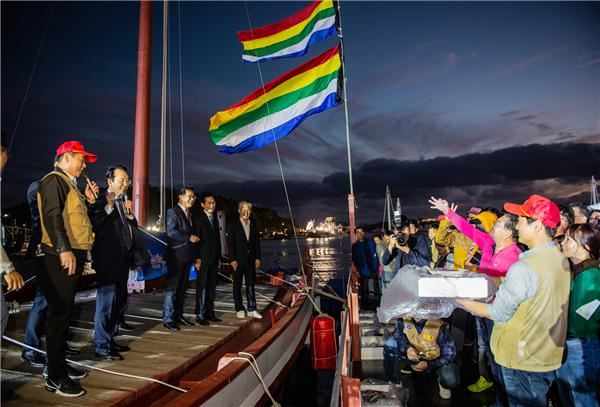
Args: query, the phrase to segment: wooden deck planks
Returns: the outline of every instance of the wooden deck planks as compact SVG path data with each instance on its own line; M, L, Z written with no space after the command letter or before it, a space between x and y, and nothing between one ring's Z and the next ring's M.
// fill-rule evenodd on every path
M94 357L93 334L93 318L96 302L90 301L79 305L72 322L70 343L82 351L81 355L74 356L73 360L118 372L149 377L165 377L171 372L183 369L191 364L193 359L203 358L212 349L236 333L249 319L240 320L235 317L231 284L223 284L218 287L215 306L217 316L224 321L207 326L182 327L180 331L173 333L163 328L161 317L163 295L159 292L130 295L126 321L135 327L135 331L117 337L119 343L128 344L132 351L123 353L125 360L117 362L100 362ZM135 393L148 391L147 381L111 375L100 372L92 371L81 382L87 392L85 396L74 399L60 397L46 391L41 376L41 370L28 367L20 358L21 348L4 343L2 349L2 389L13 388L17 399L1 401L3 406L109 406L121 399L134 398ZM28 313L23 312L12 316L7 335L18 340L23 340L25 323ZM194 290L187 290L184 313L194 319ZM261 286L256 290L272 299L277 292L276 288ZM270 303L264 299L257 298L258 309L263 310Z

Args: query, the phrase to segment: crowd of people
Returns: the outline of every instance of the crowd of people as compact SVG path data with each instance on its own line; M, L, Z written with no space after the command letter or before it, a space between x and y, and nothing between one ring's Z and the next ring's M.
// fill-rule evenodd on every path
M32 223L32 234L27 253L33 261L36 273L36 296L27 321L22 359L31 366L44 369L45 388L64 397L78 397L85 393L78 380L86 376L86 372L67 363L66 357L80 352L67 344L69 322L73 314L77 284L86 262L90 260L96 275L97 289L93 340L98 360L119 361L130 348L114 339L123 331L133 331L134 327L125 321L128 291L129 269L151 262L135 217L133 202L126 197L131 182L127 168L121 165L110 165L105 174L106 186L102 188L83 174L86 166L97 161L96 155L87 151L79 141L67 141L57 148L52 171L30 185L27 194ZM221 241L214 193L204 192L196 205L197 194L192 187L184 187L179 191L177 204L168 210L166 216L167 243L166 258L168 273L162 316L164 328L177 332L181 326L206 326L213 322L220 322L214 308L218 271L221 265ZM257 226L251 217L252 203L243 200L238 206L239 217L234 217L227 226L227 249L233 276L233 294L237 319L263 318L257 309L254 286L256 271L260 266L261 247ZM23 288L24 281L2 248L1 271L10 291ZM196 269L195 323L184 315L185 291L192 266ZM2 291L2 334L6 326L8 315ZM2 168L8 160L8 148L3 134L2 141ZM242 282L246 285L246 308L243 303ZM41 336L45 335L45 356L41 351ZM78 181L85 177L85 188L78 187Z
M438 375L441 399L451 399L451 390L460 386L460 373L457 363L474 316L480 378L466 388L475 394L493 388L497 391L497 405L524 406L546 406L551 386L555 383L560 402L564 406L599 406L600 391L600 204L588 205L576 202L562 207L544 196L532 195L523 204L505 203L502 212L494 208L472 208L461 216L456 205L432 196L429 201L431 208L441 212L436 222L425 223L418 229L415 221L407 221L368 240L362 227L356 229L357 242L352 246L352 261L359 275L361 308L375 310L381 295L404 266L409 265L455 270L467 270L483 274L497 286L496 294L487 301L456 298L457 307L449 318L438 320L421 320L407 317L398 319L393 337L386 339L384 353L398 359L403 373L434 372ZM393 380L395 364L386 359L386 371Z

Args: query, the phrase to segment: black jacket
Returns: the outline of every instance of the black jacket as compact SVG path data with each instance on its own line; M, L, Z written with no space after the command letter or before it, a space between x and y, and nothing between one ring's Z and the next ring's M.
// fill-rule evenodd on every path
M190 236L194 233L195 229L193 225L193 216L191 216L191 225L183 210L178 204L173 207L169 209L166 214L166 221L168 240L167 255L173 255L180 262L193 262L197 257L197 244L192 244L189 240Z
M193 212L195 234L201 239L197 247L197 257L201 258L203 264L208 265L218 264L221 257L221 247L218 218L216 213L213 213L213 226L204 210L200 209Z
M229 223L227 232L228 252L230 261L236 261L240 264L248 264L253 266L255 260L260 258L261 255L260 242L258 231L256 224L252 219L250 222L250 238L247 239L239 217Z
M92 249L92 256L93 266L96 271L99 282L114 280L122 276L116 275L125 255L127 257L126 261L133 267L133 250L135 249L133 233L137 226L137 222L135 218L132 220L126 218L131 230L126 229L122 221L116 206L114 206L111 213L107 214L105 208L107 204L106 194L102 194L98 199L90 212L90 217L95 235L95 239ZM126 234L130 232L131 240L127 241Z

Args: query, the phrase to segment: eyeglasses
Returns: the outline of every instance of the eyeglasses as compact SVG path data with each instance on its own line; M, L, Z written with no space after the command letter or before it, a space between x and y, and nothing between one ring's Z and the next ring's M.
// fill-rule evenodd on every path
M120 177L115 177L114 180L115 183L119 183L125 185L129 185L133 182L129 179L125 179Z

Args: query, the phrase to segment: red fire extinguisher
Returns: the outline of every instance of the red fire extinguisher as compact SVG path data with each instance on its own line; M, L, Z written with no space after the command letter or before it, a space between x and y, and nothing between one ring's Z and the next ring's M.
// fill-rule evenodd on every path
M320 370L334 370L336 366L337 352L337 343L335 331L335 319L327 315L322 315L312 318L310 326L311 328L311 339L310 343L311 357L311 365L313 369Z

